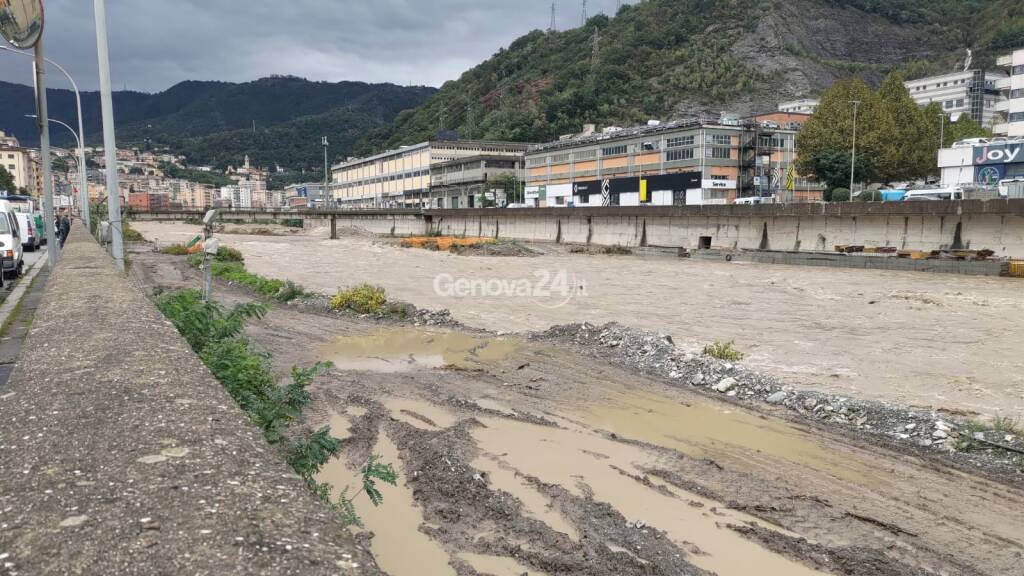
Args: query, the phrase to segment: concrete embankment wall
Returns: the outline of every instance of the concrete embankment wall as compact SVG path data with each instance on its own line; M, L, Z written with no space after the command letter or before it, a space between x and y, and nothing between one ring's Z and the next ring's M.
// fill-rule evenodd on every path
M221 217L254 221L288 218L304 218L307 226L333 225L337 229L352 228L383 235L407 236L434 233L463 236L480 236L532 241L631 246L655 246L694 249L706 246L735 249L793 251L829 251L836 245L858 245L928 251L946 248L991 249L999 256L1024 258L1024 200L916 202L701 206L507 209L314 211L310 212L224 212ZM144 220L179 220L202 215L198 213L158 212L132 215Z
M757 250L822 251L844 244L916 250L933 250L945 248L990 249L1000 256L1024 257L1024 201L966 201L952 202L866 203L745 206L704 206L671 208L535 209L513 210L441 210L424 212L431 230L440 234L473 235L523 240L629 246L658 246L696 249L709 242L712 247Z
M328 508L317 501L217 382L170 323L120 272L80 226L76 226L48 285L9 385L0 391L0 550L12 574L380 574Z

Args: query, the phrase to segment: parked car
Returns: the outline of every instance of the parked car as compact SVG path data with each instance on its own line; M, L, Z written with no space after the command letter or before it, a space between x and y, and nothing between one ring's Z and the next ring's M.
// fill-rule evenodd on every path
M0 257L2 257L2 273L5 278L15 278L21 274L23 263L23 255L22 236L16 213L12 211L10 203L6 201L0 200Z
M16 216L22 237L22 245L24 249L29 252L33 252L40 247L42 242L40 236L37 232L37 228L34 215L22 212L17 212Z

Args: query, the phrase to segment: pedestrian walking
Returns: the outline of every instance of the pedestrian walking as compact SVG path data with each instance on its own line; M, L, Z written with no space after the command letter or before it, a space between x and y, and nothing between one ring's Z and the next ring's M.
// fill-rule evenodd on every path
M71 225L70 220L68 216L65 212L59 220L60 238L60 245L62 249L69 234Z

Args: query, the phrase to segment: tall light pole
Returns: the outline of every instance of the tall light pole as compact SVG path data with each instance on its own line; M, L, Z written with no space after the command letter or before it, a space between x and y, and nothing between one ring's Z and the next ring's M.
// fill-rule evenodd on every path
M125 268L119 188L117 166L117 155L114 122L105 11L105 0L94 0L94 5L102 115L103 121L104 150L106 163L106 179L108 199L108 216L111 232L112 251L116 264L122 272Z
M44 223L48 245L48 262L51 268L56 266L55 236L53 222L53 186L49 153L49 129L45 80L45 59L42 38L45 22L42 0L5 0L0 6L0 35L15 48L23 50L34 49L34 72L35 92L40 138L40 149L42 170Z
M327 136L322 136L322 143L324 150L324 187L321 196L325 198L328 193L329 183L328 151L329 143ZM333 209L333 194L330 203Z
M77 111L78 127L78 133L82 137L78 139L79 147L79 162L82 167L81 172L81 214L86 226L90 226L90 209L88 201L88 188L87 171L85 159L83 119L81 99L79 90L77 84L69 73L61 66L49 58L45 58L45 62L53 66L65 75L71 85L75 94ZM0 50L22 55L31 58L34 56L29 53L16 50L6 46L0 46Z
M857 123L858 113L858 108L862 101L850 101L853 106L853 133L852 142L851 165L850 184L848 201L852 201L853 199L854 178L855 172L856 150Z
M48 122L62 126L68 130L73 136L80 151L83 150L83 141L79 134L69 125L61 121L49 117ZM77 160L82 183L87 187L87 180L85 176L84 153ZM82 211L84 226L90 226L88 218L88 211ZM85 201L85 205L88 206L87 199L87 188L83 188L86 192L83 196ZM24 117L38 119L38 115L27 115Z

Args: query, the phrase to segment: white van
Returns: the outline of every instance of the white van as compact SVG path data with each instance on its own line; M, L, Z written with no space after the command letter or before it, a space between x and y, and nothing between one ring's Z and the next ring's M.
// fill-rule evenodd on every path
M29 213L21 212L15 213L19 226L22 238L22 244L24 251L33 252L41 246L42 241L37 232L34 215Z
M21 274L23 265L23 251L21 227L10 203L5 200L0 200L0 258L2 258L2 273L5 278L15 278Z

